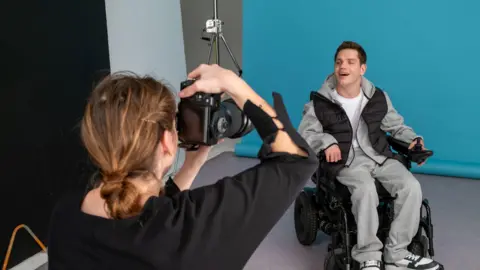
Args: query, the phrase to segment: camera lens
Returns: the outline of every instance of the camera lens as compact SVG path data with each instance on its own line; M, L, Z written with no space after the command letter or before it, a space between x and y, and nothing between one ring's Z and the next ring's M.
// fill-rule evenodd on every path
M251 122L248 118L242 111L235 103L232 99L227 99L222 102L214 120L217 123L213 125L216 129L214 132L217 138L217 139L226 138L231 138L231 139L243 137L244 136L251 132L254 128Z

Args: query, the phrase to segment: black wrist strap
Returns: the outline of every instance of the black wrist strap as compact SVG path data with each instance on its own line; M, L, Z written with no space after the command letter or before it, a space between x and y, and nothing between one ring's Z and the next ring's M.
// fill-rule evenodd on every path
M262 140L266 143L269 144L273 142L279 129L274 122L271 116L270 116L264 111L259 107L248 100L245 104L243 110L245 114L250 120L255 127Z
M316 159L316 155L305 140L297 131L293 125L288 114L287 110L282 97L279 93L273 92L274 108L277 114L277 118L281 121L284 128L283 130L286 132L295 144L309 154L309 157L312 156Z
M249 101L245 103L243 111L252 122L264 143L259 151L258 156L260 159L264 159L278 155L281 153L272 153L270 145L275 139L278 131L283 130L290 136L294 143L308 153L308 158L318 162L315 154L308 144L299 134L291 122L289 117L281 95L279 93L273 92L274 108L277 114L276 120L277 118L282 124L284 129L279 129L276 125L271 116L270 116L259 107Z

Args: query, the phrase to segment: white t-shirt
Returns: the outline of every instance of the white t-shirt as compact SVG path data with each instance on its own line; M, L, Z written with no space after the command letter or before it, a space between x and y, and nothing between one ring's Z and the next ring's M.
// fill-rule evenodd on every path
M349 119L352 125L353 130L353 141L352 143L355 148L359 146L357 140L356 132L357 130L360 117L361 109L361 105L363 97L361 90L359 94L359 95L353 98L346 98L338 94L338 93L335 89L334 94L335 99L341 103L343 108L346 112Z

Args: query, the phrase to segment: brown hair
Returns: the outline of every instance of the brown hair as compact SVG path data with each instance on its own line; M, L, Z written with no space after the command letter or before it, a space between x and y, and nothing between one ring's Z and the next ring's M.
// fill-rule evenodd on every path
M115 73L103 79L94 89L89 99L81 125L81 139L93 161L99 168L102 178L101 196L106 202L108 213L112 218L117 219L125 218L138 214L142 209L139 192L132 182L133 179L155 177L152 170L156 147L165 130L173 131L176 108L175 99L172 92L163 84L148 76L141 77L133 73Z
M361 66L362 64L366 64L367 60L367 56L365 51L362 46L355 42L351 41L344 41L337 49L334 57L334 61L338 60L337 59L338 54L341 50L348 49L352 49L357 51Z

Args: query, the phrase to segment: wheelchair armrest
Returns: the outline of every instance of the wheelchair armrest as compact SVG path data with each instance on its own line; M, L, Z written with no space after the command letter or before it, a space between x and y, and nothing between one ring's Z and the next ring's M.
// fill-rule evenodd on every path
M316 181L317 186L320 185L328 188L332 191L336 190L335 189L335 184L337 171L336 167L330 167L333 166L337 166L339 165L329 163L327 162L325 152L324 150L323 150L316 154L319 161L319 168L318 166L316 173L315 171L314 177L317 182Z
M400 140L396 139L395 138L391 136L387 136L387 139L389 144L393 149L394 150L403 155L408 156L409 152L409 144Z
M405 156L408 161L418 163L416 164L422 163L428 158L432 156L433 155L433 151L429 150L422 150L422 146L420 143L420 139L416 139L418 140L416 145L411 149L409 149L409 144L407 143L394 138L391 136L387 136L387 138L388 142L393 149L399 153Z
M320 163L322 162L326 162L326 157L325 152L326 151L322 150L317 153L317 157Z

